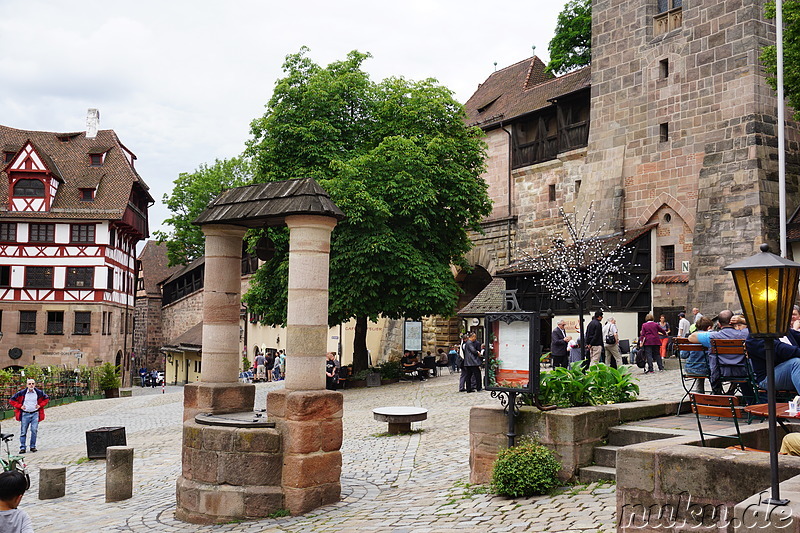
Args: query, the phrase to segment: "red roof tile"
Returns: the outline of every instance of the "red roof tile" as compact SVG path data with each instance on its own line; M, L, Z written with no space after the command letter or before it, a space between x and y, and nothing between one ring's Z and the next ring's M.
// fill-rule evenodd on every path
M590 67L585 67L556 78L544 73L545 64L535 56L493 73L476 91L465 104L468 124L488 128L520 116L552 105L550 100L590 86Z
M88 219L115 220L121 219L129 200L133 184L138 184L146 195L149 188L135 170L130 161L136 157L123 146L113 130L99 130L95 139L87 139L85 133L63 133L20 130L0 125L0 146L21 149L29 140L43 157L45 163L54 175L64 181L59 187L50 212L8 212L8 173L0 170L0 185L5 182L6 186L0 186L0 213L4 216L11 216L15 218ZM99 150L108 151L101 167L91 167L89 155ZM81 200L80 188L87 188L96 188L95 201L88 202Z

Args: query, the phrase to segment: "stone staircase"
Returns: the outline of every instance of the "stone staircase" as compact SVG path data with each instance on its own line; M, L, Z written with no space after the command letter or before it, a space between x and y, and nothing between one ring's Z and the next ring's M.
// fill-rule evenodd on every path
M579 468L579 479L581 483L589 483L597 481L616 481L616 462L617 450L624 446L645 442L685 435L685 431L677 429L673 430L630 425L620 425L609 429L608 444L595 447L594 452L594 465Z

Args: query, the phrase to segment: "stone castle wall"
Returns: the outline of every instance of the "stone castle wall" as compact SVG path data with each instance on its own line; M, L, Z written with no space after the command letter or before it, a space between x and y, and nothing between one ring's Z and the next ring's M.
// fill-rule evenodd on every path
M713 311L737 305L729 275L720 268L755 252L759 243L776 237L777 196L771 175L774 171L776 98L767 86L758 61L759 50L775 37L772 23L763 19L763 1L723 3L708 1L683 5L681 28L656 37L653 22L657 4L639 0L617 1L602 0L593 3L592 123L587 160L591 186L584 191L600 201L602 211L612 213L630 228L654 222L660 223L655 245L655 274L667 274L658 254L663 245L675 245L675 274L683 261L690 261L689 280L681 304L694 305ZM654 300L663 298L670 287L655 286ZM618 193L608 194L619 187L625 198L619 212ZM789 135L796 137L795 125Z
M163 342L167 344L203 320L203 291L200 290L170 304L163 307L162 312Z
M162 329L161 298L140 297L136 299L136 306L135 310L136 316L136 328L134 334L134 352L137 358L136 363L150 369L154 368L163 370L163 356L159 349L165 344Z

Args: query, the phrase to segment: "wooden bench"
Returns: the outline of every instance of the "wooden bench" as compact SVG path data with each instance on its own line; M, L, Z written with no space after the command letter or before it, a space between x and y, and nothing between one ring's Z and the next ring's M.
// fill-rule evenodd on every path
M373 411L374 419L378 421L388 423L388 433L393 434L410 433L412 422L422 421L427 419L427 409L417 407L397 406L374 408Z

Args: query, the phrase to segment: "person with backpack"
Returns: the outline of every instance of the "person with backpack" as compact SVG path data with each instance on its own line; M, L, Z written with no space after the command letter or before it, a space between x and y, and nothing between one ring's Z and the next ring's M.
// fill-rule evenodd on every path
M603 328L604 347L606 356L606 364L610 364L612 356L616 364L616 368L621 369L623 364L619 346L619 336L618 329L616 325L616 321L614 317L610 317Z

